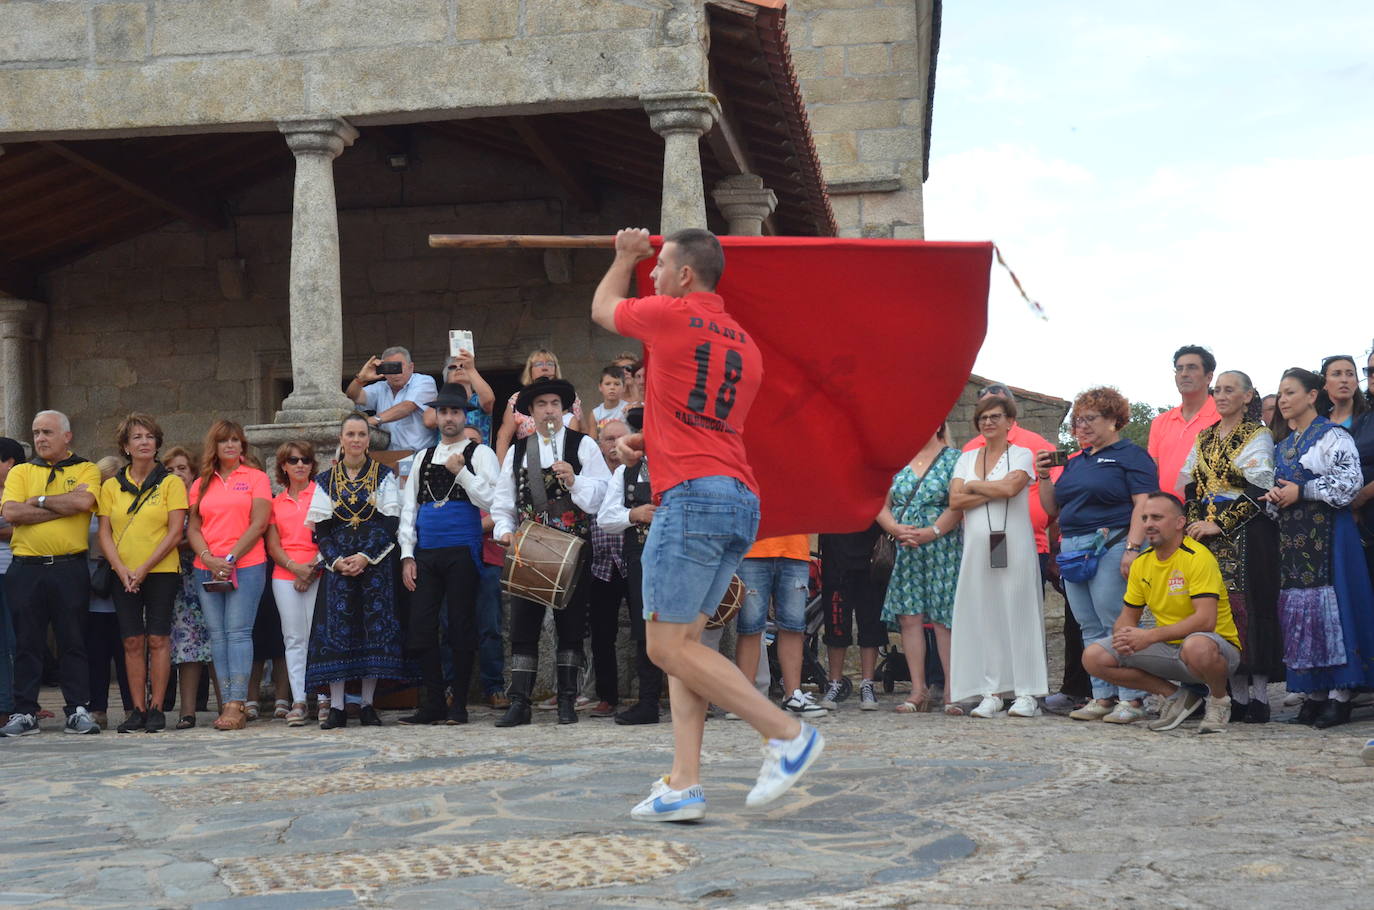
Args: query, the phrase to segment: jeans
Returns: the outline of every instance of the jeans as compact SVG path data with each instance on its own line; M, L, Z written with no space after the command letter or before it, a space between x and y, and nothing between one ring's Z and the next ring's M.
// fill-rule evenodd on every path
M293 580L272 579L272 587L280 620L288 677L294 703L304 703L307 699L307 691L304 685L311 624L321 579L318 575L305 592L296 591Z
M484 564L481 569L476 608L478 645L479 673L483 692L488 695L504 691L505 686L504 673L504 651L500 589L501 566L488 565Z
M4 595L3 575L0 573L0 714L9 714L14 712L14 689L13 666L15 639L13 625Z
M683 481L663 493L642 553L644 616L646 620L677 623L695 623L699 614L714 615L744 557L753 544L759 520L759 501L753 492L739 480L725 476L710 476Z
M771 603L774 610L776 627L780 630L800 633L806 631L806 604L808 592L809 564L805 561L784 557L744 558L736 572L745 588L744 602L737 617L737 634L742 635L755 635L764 632Z
M222 688L225 701L246 701L248 684L253 658L252 633L258 607L267 579L268 563L262 563L254 566L237 568L237 587L231 592L209 592L202 589L199 594L206 626L210 637L213 663ZM197 567L195 575L198 584L213 580L212 572Z
M1071 610L1081 630L1084 647L1109 640L1113 626L1122 609L1126 585L1119 568L1125 552L1127 537L1123 536L1115 545L1107 549L1100 557L1096 574L1086 583L1064 582L1065 592ZM1146 693L1140 690L1120 688L1106 681L1091 677L1093 697L1105 700L1114 696L1124 700L1143 699ZM1061 548L1064 552L1091 548L1094 544L1095 533L1063 537ZM1108 540L1120 531L1113 528L1108 535Z

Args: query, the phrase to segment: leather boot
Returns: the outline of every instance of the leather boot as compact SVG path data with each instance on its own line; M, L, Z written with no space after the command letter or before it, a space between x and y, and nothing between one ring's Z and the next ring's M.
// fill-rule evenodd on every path
M441 656L437 646L425 650L418 657L424 691L420 706L414 714L399 718L398 723L402 725L429 725L443 722L445 718L444 697Z
M576 700L579 693L579 677L582 666L583 655L576 651L559 651L557 655L556 680L556 688L558 719L558 724L570 724L577 723Z
M659 703L662 687L662 671L648 658L646 644L640 640L636 645L636 669L638 681L638 702L632 707L617 714L615 720L618 725L629 725L655 724L659 722Z
M537 668L537 655L514 654L511 658L511 683L506 693L512 702L503 717L496 722L495 726L500 728L531 724L531 697L534 687Z
M1324 729L1349 723L1352 711L1352 705L1350 701L1341 701L1328 697L1321 711L1315 718L1312 725L1315 729Z

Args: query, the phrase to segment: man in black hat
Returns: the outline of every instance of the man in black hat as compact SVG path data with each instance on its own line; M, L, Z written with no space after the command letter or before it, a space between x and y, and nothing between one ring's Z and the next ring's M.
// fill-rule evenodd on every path
M427 406L435 410L440 437L439 444L415 455L411 476L401 494L402 508L398 533L404 586L412 593L407 645L419 660L425 691L419 711L399 721L406 725L467 723L466 699L477 649L476 604L482 557L482 510L491 508L499 466L491 448L464 438L467 398L461 385L449 382ZM448 637L454 669L452 706L444 708L445 683L440 652L440 607L448 604Z
M521 390L514 405L517 412L534 418L536 433L516 441L504 455L492 509L495 539L507 547L522 520L529 520L589 540L592 516L601 502L610 473L594 439L564 426L563 416L577 398L571 384L562 379L542 377ZM584 560L567 607L554 613L557 642L556 692L559 724L577 723L575 704L579 688L578 675L584 661L583 649L589 593L590 560ZM511 598L511 706L495 726L506 727L531 723L530 700L536 676L539 638L545 611L544 605L516 596Z

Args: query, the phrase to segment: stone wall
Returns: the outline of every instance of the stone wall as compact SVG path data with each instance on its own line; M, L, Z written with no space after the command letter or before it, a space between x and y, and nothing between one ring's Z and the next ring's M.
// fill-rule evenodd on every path
M841 235L923 239L922 184L924 177L924 141L933 29L933 0L791 0L788 13L789 41Z
M422 371L437 373L447 353L447 330L466 327L476 335L479 369L520 368L531 348L552 346L589 407L597 402L595 388L601 366L632 343L591 325L588 316L592 293L610 258L603 250L571 254L516 251L440 251L427 247L430 232L607 233L625 223L649 223L657 215L658 199L605 192L600 212L582 213L566 202L555 182L534 164L484 153L417 130L411 168L399 174L383 167L382 150L364 137L334 163L339 203L345 346L341 382L370 355L393 343L407 345ZM234 200L234 228L206 234L177 223L110 248L53 272L47 405L70 413L81 453L93 456L113 450L113 431L121 416L134 409L148 410L161 420L169 443L197 443L212 419L223 416L246 424L270 422L291 376L288 336L288 277L291 229L291 172L290 168ZM454 197L456 185L481 184L498 202L442 203Z
M535 104L545 109L607 106L604 99L633 99L644 93L705 89L704 12L700 0L193 0L145 0L138 2L5 0L0 9L0 135L80 136L112 130L127 134L235 124L258 125L311 116L344 117L359 126L381 121L438 119L446 111L500 110Z

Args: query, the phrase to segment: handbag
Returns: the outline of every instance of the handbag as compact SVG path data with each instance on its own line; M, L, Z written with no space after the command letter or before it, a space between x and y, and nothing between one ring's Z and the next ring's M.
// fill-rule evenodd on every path
M96 558L90 581L91 591L97 598L106 599L112 596L115 588L116 580L112 566L105 558Z
M1101 555L1125 537L1129 529L1125 528L1108 540L1100 539L1094 548L1060 552L1055 558L1063 581L1075 583L1088 583L1096 576Z
M887 588L894 570L897 545L895 537L884 531L875 541L871 555L869 573L871 582L877 591L885 592ZM902 512L911 504L925 478L924 473L918 480L911 493L901 507ZM934 467L933 460L930 467Z

